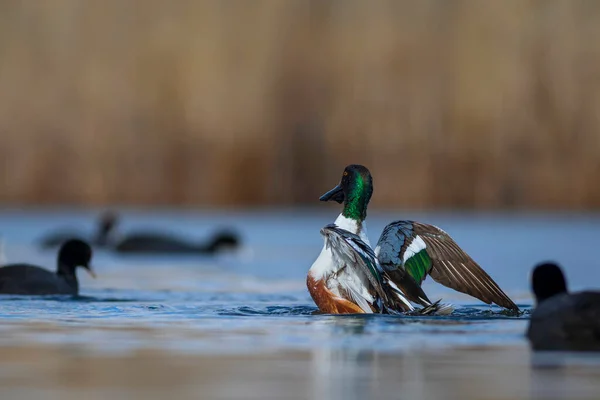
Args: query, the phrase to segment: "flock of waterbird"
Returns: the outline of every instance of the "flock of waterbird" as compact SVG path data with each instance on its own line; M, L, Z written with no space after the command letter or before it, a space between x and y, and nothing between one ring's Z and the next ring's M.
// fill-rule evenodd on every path
M118 215L111 211L101 214L96 232L90 236L77 232L57 232L44 237L39 242L40 248L59 248L55 273L35 265L20 263L6 265L0 268L0 294L23 295L79 295L79 285L75 270L81 266L95 278L95 274L90 265L92 256L92 247L119 254L156 255L160 254L169 255L194 254L212 255L239 247L241 242L240 236L232 230L223 230L215 232L205 243L195 243L164 232L143 231L121 234L117 230Z
M217 231L205 243L195 243L168 233L153 231L140 231L120 234L118 230L119 215L111 210L100 215L96 232L90 236L77 232L58 232L44 237L38 242L42 248L51 248L59 246L71 239L76 238L84 241L96 248L99 248L117 253L148 254L158 253L169 254L214 254L224 250L238 247L240 243L239 234L230 229Z
M339 184L321 197L320 201L334 201L344 205L335 222L320 229L324 242L323 249L307 273L307 288L320 312L328 314L380 313L385 314L442 316L451 315L454 310L452 305L430 300L421 285L428 275L438 283L476 298L487 304L495 304L519 314L519 308L487 273L443 230L435 226L408 220L393 221L385 227L375 247L371 246L366 229L367 208L373 192L373 179L368 169L361 165L350 165L345 168ZM44 248L59 247L56 272L28 264L11 264L0 267L0 294L23 295L76 295L80 292L75 269L82 267L95 276L90 266L93 246L120 254L213 254L240 246L240 237L231 230L218 232L205 243L194 243L161 232L142 232L120 235L116 229L118 217L113 211L101 215L96 233L88 237L79 233L67 232L53 234L42 239L39 244ZM563 273L557 264L546 262L536 266L533 271L531 285L536 302L526 333L534 350L600 351L600 292L592 291L569 293Z

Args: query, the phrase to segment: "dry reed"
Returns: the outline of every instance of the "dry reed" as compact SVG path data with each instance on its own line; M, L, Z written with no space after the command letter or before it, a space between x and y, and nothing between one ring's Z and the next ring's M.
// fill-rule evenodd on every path
M318 196L338 180L345 163L364 163L375 175L375 205L420 208L549 208L592 209L600 205L600 2L580 0L437 1L232 0L214 1L158 0L0 0L0 158L3 174L0 202L18 204L256 205L315 203Z

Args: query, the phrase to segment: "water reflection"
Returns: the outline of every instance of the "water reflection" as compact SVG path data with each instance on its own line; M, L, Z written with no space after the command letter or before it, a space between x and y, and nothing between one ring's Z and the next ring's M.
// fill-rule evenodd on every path
M531 392L531 398L544 398L569 399L575 396L581 397L598 398L600 377L600 353L586 352L531 352L530 358Z
M345 348L340 349L332 348L324 348L312 351L311 376L311 397L317 399L365 399L370 398L369 394L371 381L369 377L374 373L373 362L376 354L371 350L356 350Z

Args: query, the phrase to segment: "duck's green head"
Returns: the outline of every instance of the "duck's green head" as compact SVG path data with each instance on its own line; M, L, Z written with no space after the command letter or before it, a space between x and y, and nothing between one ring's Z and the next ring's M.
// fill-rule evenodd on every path
M346 167L343 173L341 181L337 186L320 197L320 201L335 201L339 203L344 203L344 208L342 214L346 217L359 221L363 221L366 217L367 207L373 192L373 184L371 175L368 169L361 165L352 164Z

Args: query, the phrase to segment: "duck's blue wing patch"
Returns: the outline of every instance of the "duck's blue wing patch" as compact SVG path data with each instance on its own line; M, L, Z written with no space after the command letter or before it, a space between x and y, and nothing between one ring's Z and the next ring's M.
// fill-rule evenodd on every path
M377 256L384 270L392 271L399 268L405 269L408 274L419 284L425 279L432 266L432 261L427 248L427 243L419 236L414 231L412 221L396 221L386 226L379 239L376 249Z

